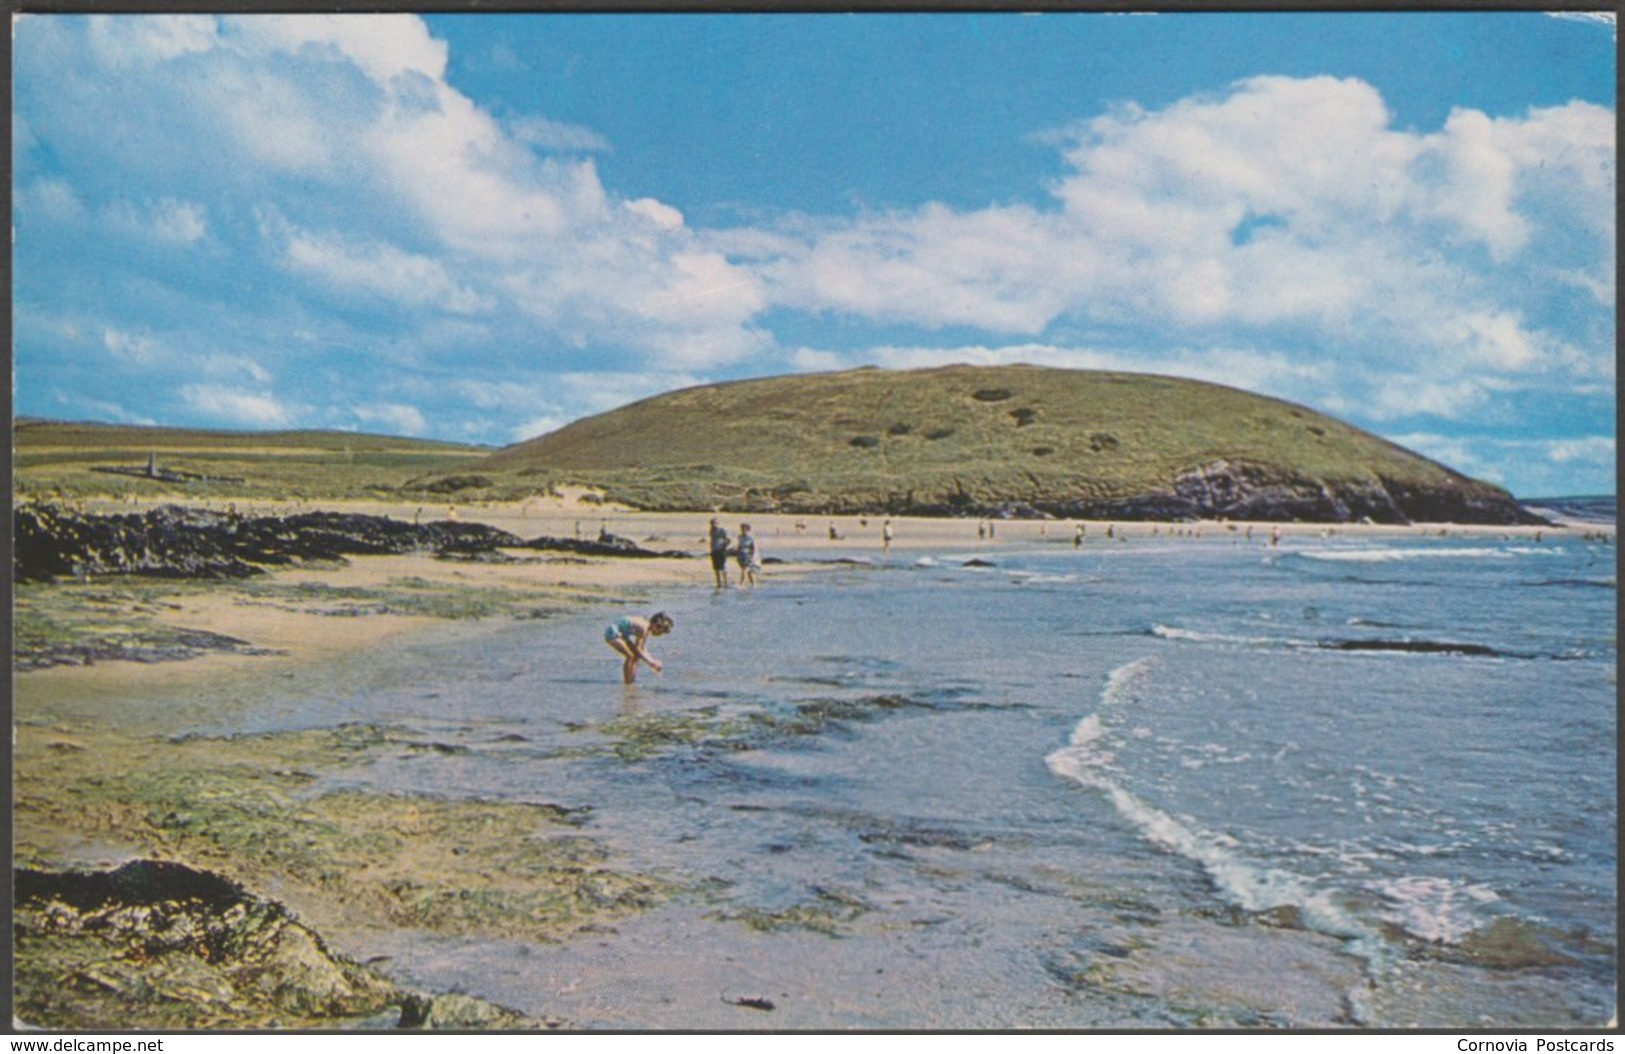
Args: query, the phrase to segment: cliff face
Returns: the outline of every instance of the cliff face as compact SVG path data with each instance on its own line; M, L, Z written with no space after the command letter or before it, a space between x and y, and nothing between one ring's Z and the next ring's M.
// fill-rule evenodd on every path
M961 515L1021 515L1160 520L1211 518L1324 522L1533 524L1544 523L1505 492L1310 409L1216 385L1164 377L1018 366L899 371L867 369L834 374L781 377L688 389L642 401L499 452L481 464L485 473L595 484L616 499L641 508Z
M1173 500L1164 506L1181 518L1225 518L1238 520L1382 523L1443 522L1466 524L1541 524L1546 521L1525 509L1505 493L1464 478L1421 488L1377 475L1369 479L1337 482L1291 475L1268 466L1217 462L1199 467L1175 479Z

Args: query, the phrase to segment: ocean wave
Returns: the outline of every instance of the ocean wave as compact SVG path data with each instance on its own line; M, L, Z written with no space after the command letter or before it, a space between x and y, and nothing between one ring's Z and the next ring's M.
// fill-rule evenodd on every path
M1156 665L1156 659L1148 656L1126 664L1115 669L1109 674L1101 697L1102 705L1119 705L1129 700L1131 694L1149 675Z
M1053 751L1044 759L1051 773L1106 795L1118 814L1135 826L1149 843L1200 865L1222 898L1247 912L1256 914L1283 908L1293 909L1306 927L1350 942L1351 950L1375 966L1385 954L1381 934L1338 904L1334 891L1317 887L1314 881L1290 871L1248 859L1233 835L1207 830L1193 819L1176 817L1137 796L1122 785L1116 777L1110 714L1131 704L1156 668L1156 658L1147 656L1112 670L1101 691L1099 710L1078 721L1066 745Z
M1242 647L1389 653L1438 654L1500 658L1534 658L1538 656L1508 652L1482 644L1442 640L1405 638L1332 638L1318 639L1248 636L1197 631L1158 623L1151 627L1150 634L1165 640L1205 644L1218 644Z
M1136 796L1113 779L1108 767L1112 758L1098 714L1085 718L1073 732L1074 741L1045 757L1050 772L1105 795L1119 815L1135 826L1149 843L1198 864L1222 898L1252 915L1284 908L1293 909L1305 927L1349 942L1350 950L1375 966L1385 962L1387 953L1379 932L1339 905L1335 891L1317 887L1314 881L1296 873L1247 859L1233 836L1207 830L1192 820L1178 818Z
M1157 623L1150 628L1151 635L1162 639L1195 643L1221 644L1256 647L1305 647L1314 645L1312 641L1289 638L1246 636L1199 631Z
M1444 559L1512 559L1519 554L1534 554L1557 553L1559 550L1522 549L1512 550L1495 547L1467 547L1431 548L1409 547L1403 548L1315 549L1294 550L1284 555L1315 561L1366 563L1391 563L1415 560Z

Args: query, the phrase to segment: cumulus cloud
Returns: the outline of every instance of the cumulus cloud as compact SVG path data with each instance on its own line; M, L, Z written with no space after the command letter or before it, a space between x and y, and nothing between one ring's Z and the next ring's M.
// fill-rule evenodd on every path
M1311 340L1332 355L1345 348L1400 369L1449 374L1463 366L1510 372L1536 369L1554 348L1532 317L1558 285L1602 295L1613 287L1613 112L1583 102L1504 119L1459 109L1433 134L1397 128L1380 94L1357 79L1259 77L1155 111L1128 105L1053 136L1070 169L1051 186L1054 209L1007 206L960 212L941 205L735 241L756 248L775 303L932 327L971 325L1000 335L1035 336L1060 323L1135 326L1168 340Z
M295 420L294 413L271 395L258 392L248 392L216 385L188 385L181 388L180 394L186 403L201 414L227 427L249 429L286 427Z
M454 279L440 261L379 242L357 244L336 235L323 235L302 231L289 231L285 242L285 263L290 270L331 286L373 294L406 305L437 307L455 314L475 314L491 311L497 305L493 298L482 295Z
M705 245L678 210L652 197L622 199L605 187L591 158L538 156L535 147L582 152L608 146L594 131L533 117L503 123L446 81L447 49L415 15L65 18L29 37L29 143L46 127L69 173L31 181L23 209L35 217L100 208L94 173L121 170L130 182L156 188L157 205L105 204L126 226L179 245L199 243L214 227L261 228L266 262L311 282L328 303L350 293L358 310L380 311L379 300L453 315L500 315L509 331L532 330L542 347L617 347L682 364L739 362L767 343L750 322L766 304L761 280Z
M587 127L553 120L540 116L528 116L509 120L507 127L511 135L519 141L546 151L579 153L584 152L602 152L610 149L610 142L599 133Z

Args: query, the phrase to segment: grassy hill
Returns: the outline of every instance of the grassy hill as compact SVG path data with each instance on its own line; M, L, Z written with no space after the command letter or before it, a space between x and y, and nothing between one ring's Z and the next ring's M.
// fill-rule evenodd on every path
M1301 406L1216 385L1159 376L1044 368L954 366L930 370L892 371L869 368L833 374L787 376L698 387L653 397L496 452L478 470L491 476L562 479L604 487L610 498L648 509L991 514L1001 512L1128 518L1216 516L1265 519L1485 522L1532 522L1510 495L1361 430Z
M696 387L653 397L502 450L342 432L225 432L23 420L14 425L14 489L21 498L117 494L184 500L238 498L377 498L474 501L524 498L568 483L595 488L610 499L648 510L947 515L1033 515L1125 519L1233 518L1266 520L1494 523L1542 522L1504 492L1311 409L1225 387L1159 376L1043 368L954 366L931 370L891 371L869 368L839 373L787 376ZM154 460L165 478L151 478L144 469Z
M456 473L491 453L490 448L341 432L318 431L238 432L25 420L13 423L13 488L21 497L70 497L109 493L182 500L196 498L363 498L395 494L415 483L456 482ZM154 458L167 479L107 472L109 468L145 469Z

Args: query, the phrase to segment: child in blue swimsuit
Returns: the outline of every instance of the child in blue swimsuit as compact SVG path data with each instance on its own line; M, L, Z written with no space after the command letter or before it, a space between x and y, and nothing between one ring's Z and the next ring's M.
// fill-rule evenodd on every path
M757 574L761 571L755 538L748 523L743 523L740 528L738 555L737 559L741 570L740 585L755 587Z
M646 650L647 639L651 636L663 636L673 628L674 620L662 611L646 619L635 616L621 616L605 629L605 641L623 660L623 679L626 684L634 684L637 664L640 660L648 664L655 672L660 672L664 666Z

